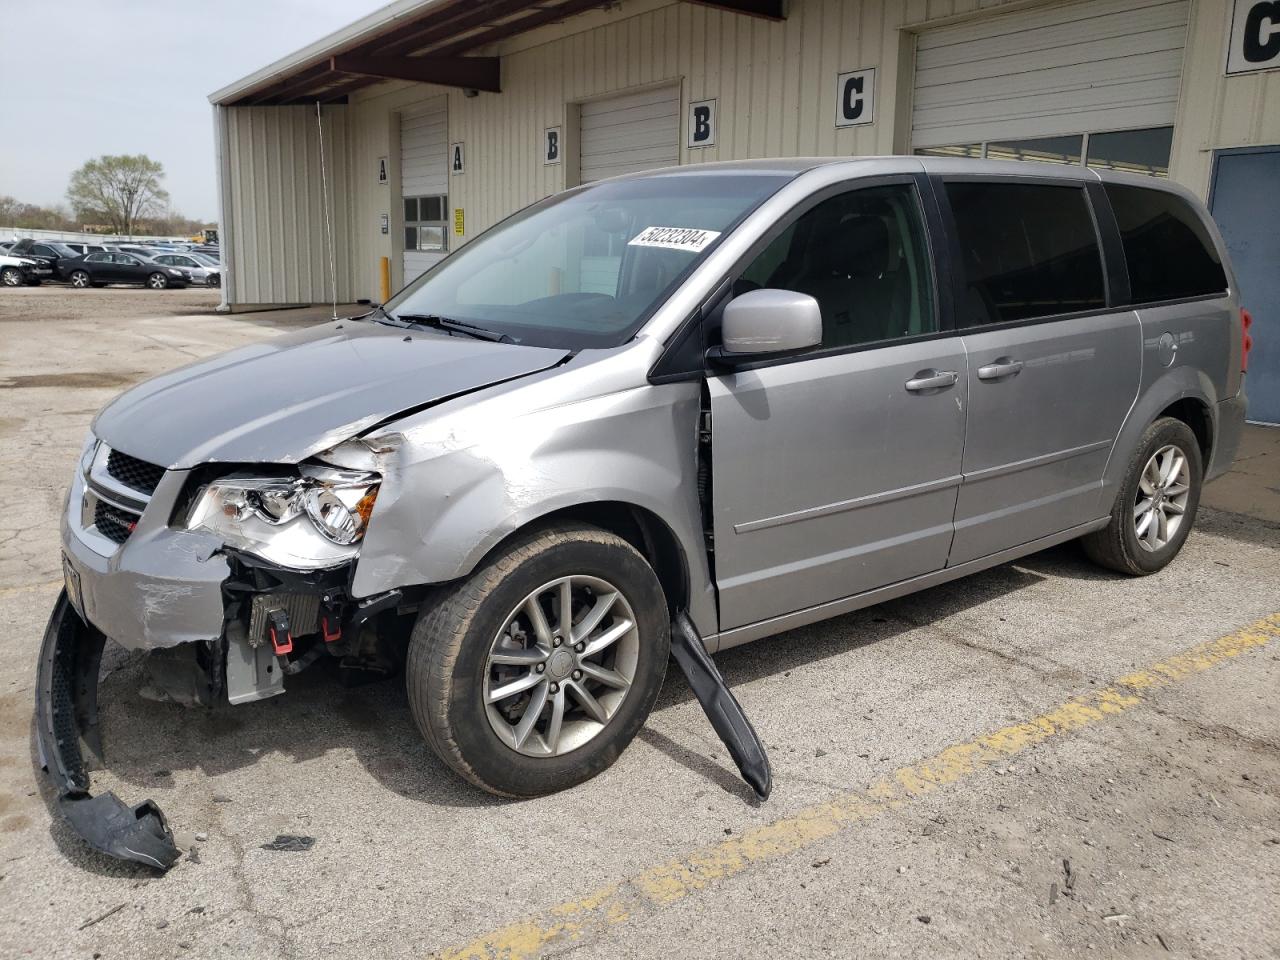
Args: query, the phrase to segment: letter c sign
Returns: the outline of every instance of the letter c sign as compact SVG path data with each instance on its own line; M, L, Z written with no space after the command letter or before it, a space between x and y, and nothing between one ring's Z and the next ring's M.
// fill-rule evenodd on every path
M835 124L838 127L843 127L870 124L874 122L875 91L874 87L875 69L870 68L838 74L837 78Z
M1234 0L1226 73L1230 74L1280 68L1280 0Z

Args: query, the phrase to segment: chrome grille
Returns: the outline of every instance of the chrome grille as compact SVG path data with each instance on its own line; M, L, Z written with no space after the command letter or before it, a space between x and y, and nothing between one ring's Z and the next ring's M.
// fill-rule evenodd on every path
M163 467L155 465L131 456L113 448L107 457L106 468L107 474L124 485L148 496L153 494L165 471Z

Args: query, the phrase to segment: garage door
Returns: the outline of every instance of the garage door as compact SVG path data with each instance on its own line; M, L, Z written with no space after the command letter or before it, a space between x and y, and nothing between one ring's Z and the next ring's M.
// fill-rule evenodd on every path
M918 36L913 107L913 145L916 149L952 145L967 145L1069 134L1172 126L1174 121L1189 12L1189 1L1086 0L1078 3L1031 10L925 31Z
M582 104L580 118L581 178L583 183L634 172L677 164L679 160L679 130L680 96L678 86L627 94Z
M447 117L445 97L439 97L401 113L401 194L404 206L404 232L403 263L405 283L412 280L446 255L448 234L446 223L448 216Z

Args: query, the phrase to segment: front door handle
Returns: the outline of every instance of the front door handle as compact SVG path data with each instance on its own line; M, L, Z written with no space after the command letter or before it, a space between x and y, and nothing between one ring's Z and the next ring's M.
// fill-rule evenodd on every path
M957 372L951 371L926 370L920 372L913 378L906 381L904 385L908 391L919 392L952 386L958 381Z
M1023 362L1011 359L1007 357L1002 357L988 365L984 365L978 369L978 378L985 381L996 380L1015 375L1020 372L1023 367Z

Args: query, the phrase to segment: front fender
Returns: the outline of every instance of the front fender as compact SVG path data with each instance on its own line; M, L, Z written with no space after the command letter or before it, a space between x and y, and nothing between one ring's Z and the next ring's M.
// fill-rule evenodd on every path
M361 597L397 587L446 582L469 574L487 553L509 535L544 516L567 507L610 501L641 507L662 519L680 543L688 564L691 614L701 630L715 632L714 602L702 538L697 486L698 383L641 386L512 416L512 405L500 398L404 434L382 465L384 481L356 569L352 592Z
M1137 449L1147 427L1171 404L1190 398L1198 401L1206 407L1211 423L1211 443L1216 441L1218 434L1218 398L1212 382L1205 372L1187 365L1164 370L1154 382L1144 388L1129 413L1115 441L1104 474L1098 510L1099 517L1109 513L1129 462ZM1205 465L1207 470L1209 461L1207 457Z

